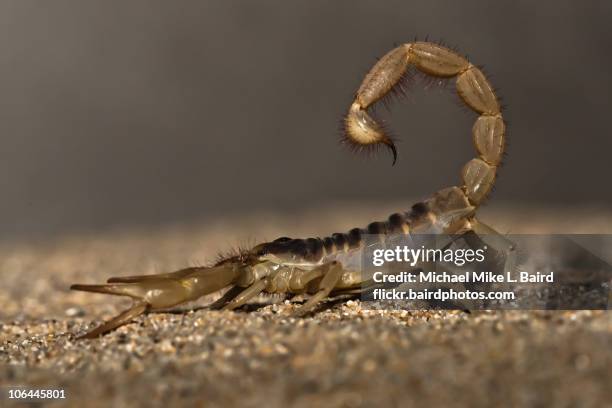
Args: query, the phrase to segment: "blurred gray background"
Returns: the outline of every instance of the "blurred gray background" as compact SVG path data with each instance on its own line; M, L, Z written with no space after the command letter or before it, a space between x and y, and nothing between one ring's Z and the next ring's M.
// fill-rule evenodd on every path
M612 196L610 185L611 120L612 3L603 1L252 1L50 1L5 0L0 3L0 239L19 239L124 226L148 226L211 219L217 216L261 210L287 213L329 203L352 202L411 201L458 182L461 165L474 155L469 135L474 115L460 107L452 87L425 86L415 83L407 99L394 104L388 117L399 139L399 163L393 169L387 153L371 159L351 155L338 144L338 124L360 82L373 63L396 44L427 37L456 47L476 64L482 64L502 96L509 125L508 155L491 203L562 205L583 203L610 207Z

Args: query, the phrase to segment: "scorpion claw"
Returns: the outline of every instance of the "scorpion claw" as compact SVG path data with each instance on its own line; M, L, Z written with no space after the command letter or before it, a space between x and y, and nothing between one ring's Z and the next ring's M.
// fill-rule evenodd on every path
M79 338L93 338L114 329L146 311L164 310L186 302L194 300L204 295L218 291L234 283L238 270L230 265L207 268L201 267L187 268L171 273L156 275L147 275L110 278L108 284L74 284L69 289L74 290L131 297L136 300L134 306L101 326Z
M70 286L70 290L85 291L90 292L123 296L127 296L138 299L142 299L145 294L141 285L129 283L111 283L109 284L74 284Z
M180 279L185 277L193 272L191 268L187 268L174 272L161 274L149 275L137 275L117 277L112 277L107 280L107 283L132 283L143 282L148 280L171 279Z
M77 339L93 339L122 325L128 323L134 318L146 312L149 307L149 305L143 302L138 302L129 309L124 311L117 316L92 330L91 330L84 334L77 337Z

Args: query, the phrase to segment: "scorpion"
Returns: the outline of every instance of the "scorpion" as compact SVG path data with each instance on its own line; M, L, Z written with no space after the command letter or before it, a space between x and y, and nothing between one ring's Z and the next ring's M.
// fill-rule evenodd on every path
M227 289L221 297L210 305L211 309L234 310L260 294L283 295L307 295L307 300L293 311L298 318L314 311L319 303L329 297L360 294L376 286L372 279L364 279L353 261L363 246L366 233L385 238L399 235L422 234L450 234L454 236L471 235L484 240L500 250L511 251L511 243L502 234L475 218L476 210L491 191L504 153L506 127L496 93L482 71L457 52L433 42L410 42L396 47L379 59L364 78L343 121L343 140L356 149L386 147L393 154L393 164L397 159L397 151L393 139L385 128L368 109L393 91L400 91L409 69L414 69L428 77L455 79L456 91L464 103L478 116L471 130L477 156L465 164L462 170L462 184L440 190L427 199L412 206L409 211L394 213L386 221L370 223L365 229L355 228L346 233L336 233L324 238L295 239L284 237L227 255L210 266L187 267L174 272L150 275L112 277L104 284L74 284L69 289L131 297L133 306L77 338L94 338L113 330L144 313L164 310Z

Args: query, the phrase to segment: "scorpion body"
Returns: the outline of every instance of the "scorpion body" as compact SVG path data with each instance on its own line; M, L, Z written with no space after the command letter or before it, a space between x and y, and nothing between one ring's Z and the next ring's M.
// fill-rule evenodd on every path
M504 149L505 127L497 97L481 70L452 50L430 42L415 42L402 45L390 51L377 62L364 79L344 121L344 140L357 147L386 146L392 152L394 163L397 158L395 145L382 126L368 113L368 109L397 86L411 66L428 75L443 78L456 78L457 91L462 100L479 115L473 127L473 141L479 156L467 162L462 171L463 184L441 190L425 201L413 205L410 211L392 214L386 221L370 223L365 229L355 228L346 233L337 233L325 238L291 239L285 237L261 244L220 260L211 267L193 267L166 274L114 277L100 285L72 284L71 289L132 297L134 301L132 307L109 321L81 336L85 338L94 338L127 323L135 317L148 311L163 310L227 288L227 292L210 307L229 310L237 308L261 293L282 294L309 294L308 300L296 310L295 314L300 316L312 311L320 301L330 296L361 293L373 286L372 281L363 279L357 263L366 233L378 236L383 240L399 234L476 234L479 238L488 237L490 245L501 250L508 249L510 244L504 237L475 218L476 210L491 190Z

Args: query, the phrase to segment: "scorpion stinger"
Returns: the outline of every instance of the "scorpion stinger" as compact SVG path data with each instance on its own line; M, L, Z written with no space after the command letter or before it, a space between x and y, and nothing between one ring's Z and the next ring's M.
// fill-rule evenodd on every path
M436 77L456 78L457 91L465 103L479 115L472 129L474 142L478 155L464 166L462 173L463 184L438 191L431 198L416 204L408 211L392 214L386 221L370 223L365 229L355 228L346 233L336 233L324 238L291 239L285 237L258 245L237 255L228 256L209 268L200 267L184 269L173 273L145 276L118 277L109 279L106 285L73 285L71 289L133 297L134 306L108 322L80 337L92 338L116 328L145 312L165 309L229 287L229 290L211 306L228 310L238 308L260 293L275 294L307 294L311 297L293 313L298 317L315 309L319 302L329 296L362 293L376 286L371 279L363 277L359 267L366 234L377 235L381 242L396 242L395 238L412 234L449 234L455 236L469 236L471 242L481 240L495 250L506 255L506 263L513 257L513 244L490 227L474 219L476 210L492 189L504 149L505 127L498 100L491 86L481 71L457 53L439 45L427 42L415 42L402 45L389 52L375 64L362 83L344 121L346 140L356 147L385 146L391 150L395 160L397 156L394 143L382 126L367 113L369 108L399 84L410 64L426 74Z

